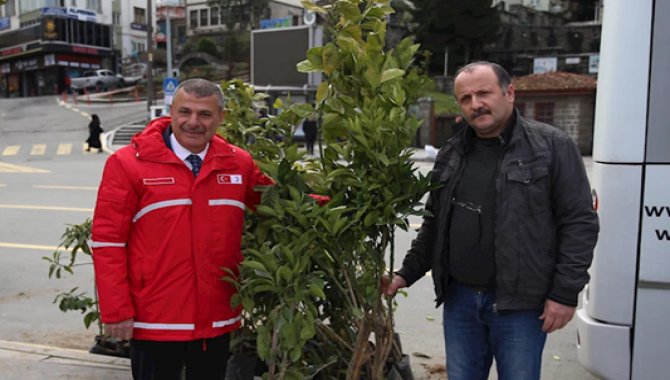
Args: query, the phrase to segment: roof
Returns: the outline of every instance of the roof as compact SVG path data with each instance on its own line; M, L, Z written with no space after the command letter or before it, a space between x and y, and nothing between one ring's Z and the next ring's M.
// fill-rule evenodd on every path
M564 72L555 71L542 74L533 74L521 77L517 77L513 79L514 88L518 92L570 92L574 91L579 92L596 90L597 82L595 78L586 75Z

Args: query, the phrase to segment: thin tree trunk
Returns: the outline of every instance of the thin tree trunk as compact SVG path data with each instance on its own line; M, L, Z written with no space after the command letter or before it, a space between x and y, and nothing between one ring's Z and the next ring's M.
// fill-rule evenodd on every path
M361 377L361 369L365 363L369 360L371 353L369 349L369 344L370 328L367 314L360 321L356 342L353 348L353 356L349 363L347 370L347 380L359 380Z

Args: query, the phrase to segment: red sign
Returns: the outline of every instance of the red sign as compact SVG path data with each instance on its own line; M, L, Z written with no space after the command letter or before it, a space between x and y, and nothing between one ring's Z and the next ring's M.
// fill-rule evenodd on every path
M78 53L90 54L94 55L98 55L98 50L93 48L89 48L77 46L72 46L72 51Z
M2 50L0 50L0 56L6 56L22 53L24 48L22 47L13 47L15 48L10 48Z

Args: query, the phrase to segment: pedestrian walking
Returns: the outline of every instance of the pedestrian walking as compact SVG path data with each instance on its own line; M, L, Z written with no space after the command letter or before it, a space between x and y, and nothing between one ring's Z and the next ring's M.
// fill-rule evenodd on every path
M230 341L230 332L240 327L241 309L230 304L236 292L235 286L221 279L229 272L236 273L242 260L241 244L246 209L255 207L261 199L255 187L272 184L272 180L260 171L249 153L229 143L215 133L224 117L224 97L218 85L203 79L188 79L176 88L169 116L155 119L125 147L110 156L104 169L94 214L91 243L101 315L107 334L120 339L130 339L131 366L134 380L179 379L183 370L187 380L224 379Z
M305 138L306 147L307 153L314 156L314 146L317 138L318 128L316 119L311 117L305 119L302 124L302 126Z
M101 126L100 120L97 114L91 114L91 120L88 126L89 131L89 135L86 141L88 145L86 151L90 152L92 147L98 149L98 153L103 153L102 144L100 139L100 135L104 132Z
M515 91L508 74L500 65L488 62L474 62L460 69L455 76L454 93L467 125L465 129L447 141L438 153L431 179L441 186L431 192L426 206L431 215L426 217L400 269L392 278L384 278L382 289L391 297L399 289L413 284L431 269L438 306L444 302L443 322L449 380L486 380L495 357L499 380L540 379L542 354L547 334L564 327L573 317L579 293L589 279L588 269L591 263L598 232L598 219L592 205L591 191L579 150L569 136L557 128L524 118L514 107Z

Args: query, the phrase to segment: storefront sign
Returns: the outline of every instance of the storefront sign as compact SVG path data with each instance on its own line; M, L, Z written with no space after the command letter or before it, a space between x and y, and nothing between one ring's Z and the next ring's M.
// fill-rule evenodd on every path
M67 17L67 12L65 8L42 8L42 15L45 16L58 16Z
M44 66L50 66L55 65L55 55L53 54L48 54L44 56Z
M0 30L10 29L9 28L11 27L11 18L9 17L0 17Z
M74 8L70 7L66 9L68 17L77 19L80 21L96 22L97 18L96 17L96 13L92 11L84 9Z
M148 28L147 24L135 23L131 23L131 29L136 30L143 31L147 31L148 29Z
M98 49L93 48L89 48L78 46L72 46L72 51L78 53L89 54L94 55L98 55Z
M43 21L43 38L46 40L53 40L58 38L58 34L56 30L56 27L54 19L50 18L44 18Z
M278 28L289 27L293 26L293 16L288 16L283 18L269 19L265 19L260 21L260 29Z
M0 56L8 56L18 54L24 51L24 47L22 46L18 46L20 47L14 47L1 50L0 51Z
M78 56L66 54L55 54L54 60L59 66L84 68L97 69L101 68L100 61L100 57L92 57Z
M66 8L61 8L50 7L46 8L42 8L42 16L57 16L71 18L79 20L79 21L96 22L97 18L95 12L90 11L85 9L73 8L72 7Z
M557 69L557 57L549 57L547 58L534 58L533 63L533 74L541 74L549 72L556 71Z
M19 70L33 70L38 68L38 65L37 58L33 58L33 59L20 60L15 63L15 67Z

